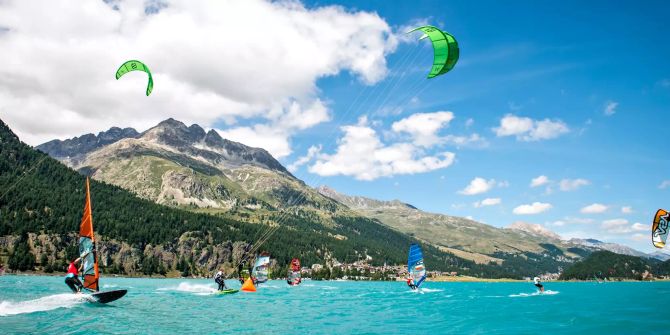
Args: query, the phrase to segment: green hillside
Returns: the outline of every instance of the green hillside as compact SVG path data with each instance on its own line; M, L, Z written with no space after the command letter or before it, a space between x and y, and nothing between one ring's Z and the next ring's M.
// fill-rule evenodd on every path
M124 273L147 273L175 270L193 273L205 273L222 263L234 264L244 252L267 228L267 224L253 224L231 219L223 214L213 215L190 212L160 205L139 198L126 190L92 180L91 187L95 229L101 240L99 247L103 264L110 271ZM0 121L0 226L0 236L4 236L5 245L0 244L0 253L9 254L10 249L24 252L28 249L35 257L34 266L44 269L50 267L59 270L72 246L76 245L73 233L77 232L84 201L84 177L66 166L20 142L7 126ZM328 256L345 262L370 257L373 264L400 264L406 262L406 248L413 239L364 217L338 217L336 226L328 227L296 215L288 216L275 212L262 218L265 223L280 221L281 226L260 249L270 251L280 267L295 257L300 257L304 264L321 263ZM431 269L458 270L456 264L467 267L470 263L432 248L426 248L426 262Z
M572 266L566 269L561 276L561 279L568 280L576 279L579 280L590 280L596 278L629 279L642 280L645 272L652 272L657 262L649 259L645 259L638 257L618 254L607 251L598 251L593 253L581 261L577 262Z

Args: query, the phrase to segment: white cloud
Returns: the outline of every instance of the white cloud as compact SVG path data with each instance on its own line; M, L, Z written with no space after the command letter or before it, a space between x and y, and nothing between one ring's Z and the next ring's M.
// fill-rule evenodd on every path
M597 203L596 203L583 207L580 211L581 213L586 214L595 214L607 212L608 206L601 204Z
M548 222L547 225L560 226L578 224L592 224L596 221L590 218L568 217L563 217L565 218L552 222Z
M309 148L307 153L306 155L299 158L294 162L286 167L290 172L295 172L301 166L308 163L314 159L319 154L322 149L323 148L319 145L320 146L314 146L314 145Z
M521 205L513 209L513 213L519 215L527 215L538 214L547 211L553 207L550 203L533 202L535 203Z
M644 241L650 238L648 234L634 233L636 234L631 235L631 240L636 241Z
M579 179L564 179L560 181L559 186L560 190L563 191L573 191L578 189L583 186L590 185L590 181L589 181L585 179L577 178Z
M407 133L412 137L415 144L419 146L430 147L441 142L438 132L441 129L447 126L454 117L452 112L444 111L429 113L416 113L408 117L393 123L392 126L393 131L400 133Z
M538 141L556 138L565 133L569 132L568 126L563 122L559 120L553 121L549 119L540 120L536 120L526 117L520 117L510 114L508 114L500 120L500 126L493 129L498 137L509 136L516 136L517 140L526 141Z
M467 128L471 127L474 123L474 119L472 118L468 118L465 123L465 127Z
M258 136L262 139L236 138L246 144L258 144L279 157L290 153L290 137L297 132L329 119L326 106L319 100L317 82L321 78L349 72L367 84L378 82L387 75L386 55L395 50L399 40L388 24L377 13L348 10L340 6L305 6L296 1L203 1L173 0L149 15L145 13L146 0L133 0L116 3L118 10L100 0L75 4L66 0L0 1L0 20L4 28L0 44L4 66L0 70L0 108L3 118L21 138L31 144L104 130L112 126L130 126L142 130L169 117L208 128L225 124L234 128L223 130L230 134ZM117 81L112 74L123 61L133 58L143 60L152 71L156 87L150 97L143 96L147 77L140 73L129 74ZM237 121L251 118L258 122L244 127L234 127Z
M484 147L488 146L487 140L476 133L475 133L468 136L448 135L442 137L441 140L443 144L449 144L453 145L457 147L467 146L474 147Z
M227 139L245 144L252 147L264 148L276 158L281 158L290 154L292 150L289 142L287 133L279 129L266 125L259 124L252 127L241 127L223 130L221 129L217 129L221 136Z
M465 195L475 195L485 193L492 189L496 185L496 181L493 179L487 180L480 177L476 177L462 190L458 192Z
M614 234L624 234L629 233L633 230L629 225L629 221L625 219L620 218L616 219L607 220L603 221L601 226L606 232Z
M625 206L621 207L621 213L624 214L629 214L633 213L633 210L631 206Z
M616 110L619 104L618 102L612 101L607 101L605 104L603 112L606 116L610 116L616 113Z
M290 143L290 139L297 131L306 129L325 121L329 120L328 110L318 98L308 106L301 105L294 101L285 106L276 106L269 110L266 118L270 121L266 124L259 124L249 127L234 127L226 129L220 129L219 131L223 137L235 141L254 147L258 147L263 148L270 152L275 158L282 158L292 153Z
M467 206L466 204L462 203L454 203L456 204L451 204L451 208L455 209L456 210L461 209Z
M480 208L481 207L497 205L501 203L501 199L499 198L487 198L480 201L476 202L472 205L476 208Z
M557 221L549 222L545 223L546 225L553 226L561 227L566 225L566 222L562 220L555 220Z
M660 189L670 188L670 180L665 180L663 181L662 181L660 185L657 187Z
M532 179L531 182L530 187L538 187L549 183L550 181L548 177L544 175L541 175L537 177Z
M631 227L633 231L646 231L650 229L649 226L642 224L638 222L635 222Z
M375 130L368 126L366 118L362 118L357 125L344 126L340 128L346 134L338 141L339 145L334 154L320 154L314 164L309 167L310 172L323 176L346 175L361 180L372 180L382 177L405 174L413 174L431 171L448 167L454 162L455 154L448 152L442 152L431 155L425 155L420 148L411 143L403 143L383 144Z

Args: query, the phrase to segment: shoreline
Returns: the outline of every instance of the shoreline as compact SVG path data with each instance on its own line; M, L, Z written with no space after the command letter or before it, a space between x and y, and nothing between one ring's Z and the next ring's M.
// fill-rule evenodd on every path
M428 278L426 282L432 282L441 283L445 282L460 283L527 283L532 281L508 278L482 278L466 276L444 276L442 277ZM561 280L543 281L546 283L600 283L626 282L670 282L670 279L659 278L651 280L638 280L630 279L612 280L600 282L596 282L592 280ZM141 275L137 276L121 275L105 275L102 277L111 278L144 279L182 279L186 280L195 279L212 279L209 277L190 277L168 276L151 276ZM4 276L37 276L60 277L64 277L65 273L61 274L34 272L8 273L6 271L0 278ZM405 282L401 281L355 280L345 280L341 279L327 280L314 280L308 277L303 278L310 281L317 281L332 282L336 281L353 282ZM237 280L237 278L226 278L226 280ZM272 280L286 280L282 278Z

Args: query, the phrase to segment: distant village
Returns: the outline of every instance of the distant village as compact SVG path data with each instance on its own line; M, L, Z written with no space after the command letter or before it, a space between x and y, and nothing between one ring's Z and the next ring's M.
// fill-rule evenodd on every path
M323 279L363 280L405 281L408 276L407 265L387 265L377 266L371 265L365 260L347 264L339 262L335 260L330 260L323 264L314 264L310 267L302 267L301 271L303 276L318 280ZM427 276L430 278L448 276L458 276L458 272L427 271Z
M336 279L343 280L362 280L405 281L408 277L407 265L403 264L399 265L387 265L377 266L369 264L367 260L362 260L351 263L342 263L333 259L329 259L323 264L314 264L310 267L302 267L301 272L303 277L307 277L317 280L332 280ZM427 271L427 277L436 279L448 277L458 277L459 273L455 271ZM551 273L537 274L541 281L554 281L559 279L561 272ZM532 281L533 277L524 277L523 280Z

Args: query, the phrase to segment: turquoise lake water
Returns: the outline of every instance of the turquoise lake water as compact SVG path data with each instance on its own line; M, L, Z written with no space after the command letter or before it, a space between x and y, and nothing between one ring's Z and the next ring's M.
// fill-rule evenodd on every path
M670 282L545 283L550 294L537 295L531 283L425 283L423 292L412 292L401 282L328 282L306 281L300 286L290 287L283 281L271 281L259 287L257 292L215 296L213 280L104 278L100 281L104 290L127 288L129 292L124 298L106 305L91 303L69 292L61 277L15 276L1 276L0 281L0 328L4 334L32 333L89 334L102 333L141 334L167 334L178 333L199 334L222 333L267 334L571 334L668 334L666 301L670 295ZM240 288L239 282L230 280L226 283L233 288Z

